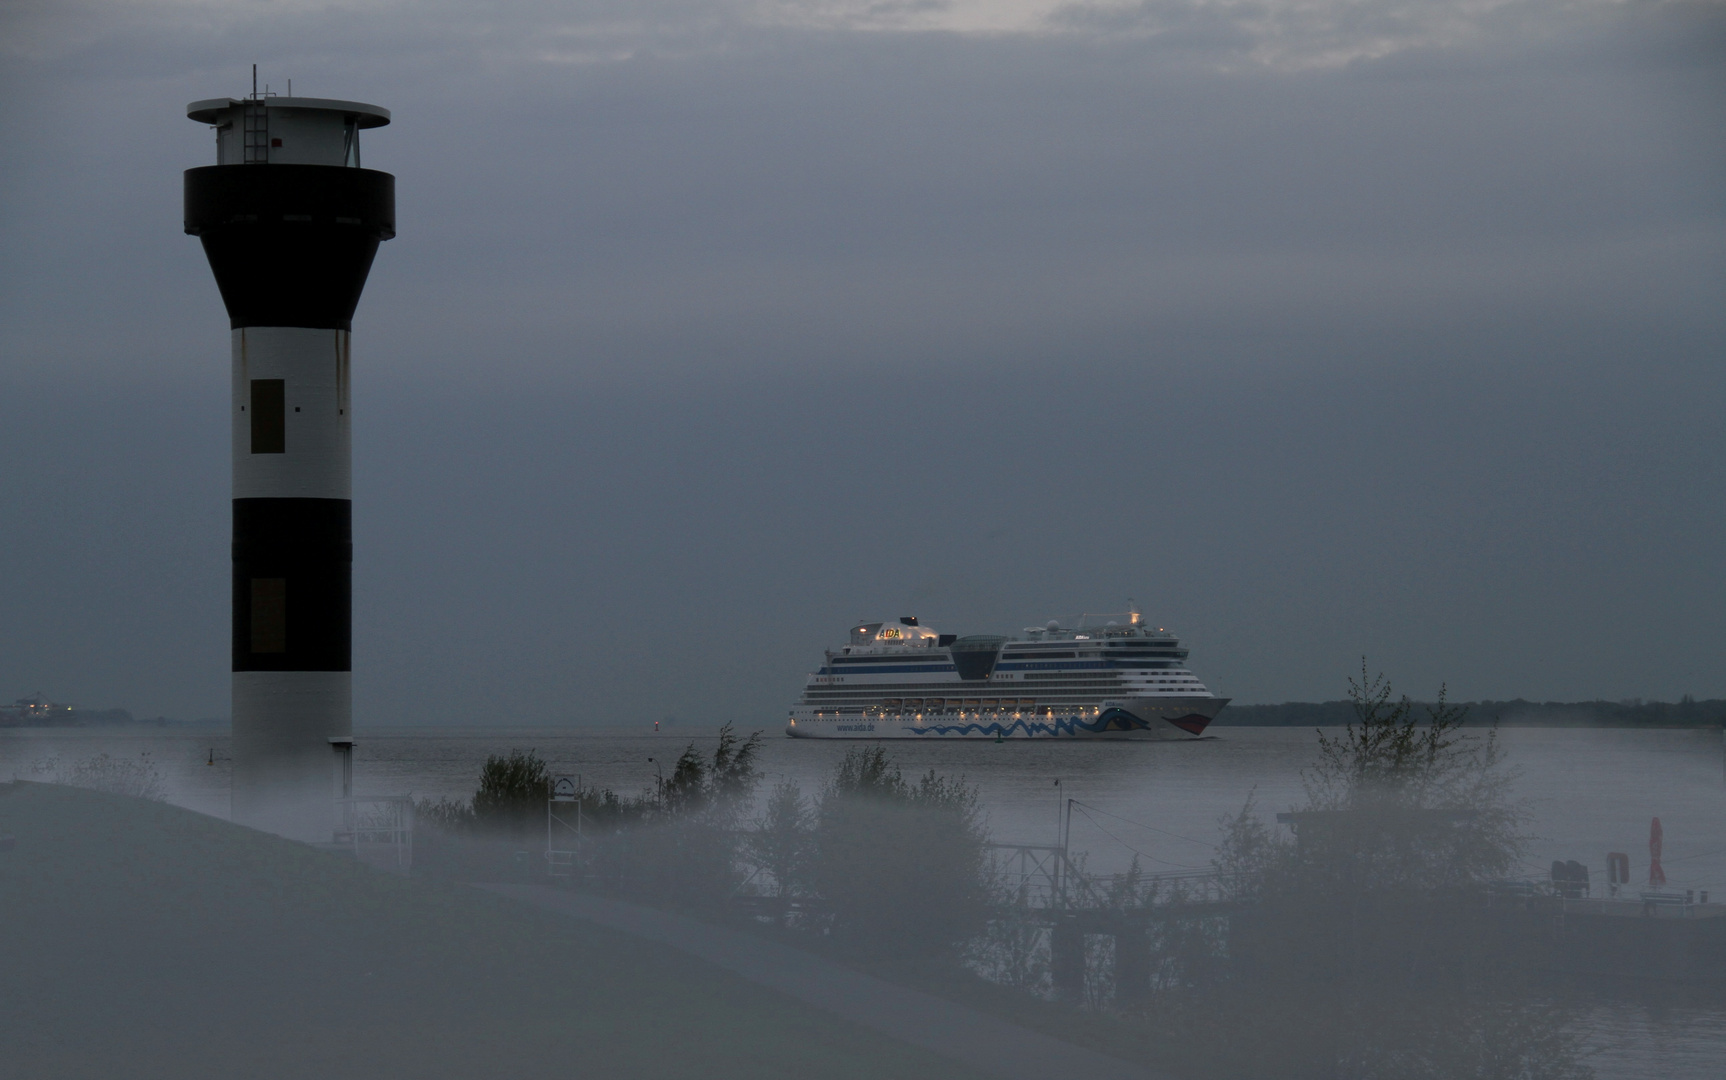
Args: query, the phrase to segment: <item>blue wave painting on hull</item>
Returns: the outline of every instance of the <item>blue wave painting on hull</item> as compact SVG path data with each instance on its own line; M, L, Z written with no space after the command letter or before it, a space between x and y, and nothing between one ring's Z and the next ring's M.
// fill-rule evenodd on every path
M999 722L950 725L932 725L922 728L910 728L915 734L963 735L980 734L1007 737L1019 730L1027 736L1046 735L1073 735L1080 730L1097 734L1109 730L1148 729L1150 724L1120 709L1111 709L1089 722L1077 717L1059 718L1050 723L1016 720L1006 726Z

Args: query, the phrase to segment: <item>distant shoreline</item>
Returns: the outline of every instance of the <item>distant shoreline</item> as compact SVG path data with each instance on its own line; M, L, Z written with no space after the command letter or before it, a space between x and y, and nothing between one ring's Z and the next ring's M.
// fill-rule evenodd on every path
M1466 708L1465 726L1643 729L1704 730L1726 726L1726 700L1663 702L1535 702L1518 699L1509 701L1490 701L1451 703ZM1212 722L1211 727L1343 727L1355 720L1353 704L1347 701L1298 702L1264 705L1230 705ZM1416 718L1425 716L1417 703Z
M56 733L87 732L153 734L228 732L231 726L228 720L217 719L186 721L163 719L124 720L103 719L99 720L83 720L46 724L20 724L0 723L0 732Z
M1675 703L1634 701L1538 702L1519 700L1452 703L1466 707L1465 726L1675 730L1706 730L1726 727L1726 699L1684 700ZM72 721L53 724L0 724L0 734L230 734L230 724L226 719L177 720L165 718L131 719L120 709L74 715ZM1330 728L1346 726L1356 718L1351 702L1340 701L1228 705L1209 727L1247 727ZM700 725L686 723L650 731L643 725L590 725L570 723L506 725L501 730L567 735L572 734L654 737L663 739L704 738L713 734ZM492 735L499 729L470 725L416 724L365 728L368 737L413 736L430 730L457 737L464 733ZM754 725L739 725L742 730L755 730ZM1425 715L1417 702L1417 719Z

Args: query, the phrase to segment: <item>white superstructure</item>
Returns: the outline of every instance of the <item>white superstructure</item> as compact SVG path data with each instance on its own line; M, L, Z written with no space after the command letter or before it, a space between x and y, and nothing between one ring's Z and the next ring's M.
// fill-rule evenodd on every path
M1229 700L1215 696L1186 666L1188 652L1171 632L1146 626L1136 609L1124 615L1082 617L1066 627L1057 621L1026 629L1021 637L941 635L909 616L892 623L857 623L850 630L850 643L826 654L821 667L809 676L802 698L791 710L786 734L798 738L1163 738L1199 736Z

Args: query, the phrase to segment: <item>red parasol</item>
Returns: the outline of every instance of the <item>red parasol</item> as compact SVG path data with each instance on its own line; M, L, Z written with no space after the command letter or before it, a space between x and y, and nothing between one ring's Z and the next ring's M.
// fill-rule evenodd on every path
M1662 827L1659 818L1655 816L1652 820L1649 845L1651 861L1649 875L1649 883L1652 888L1666 885L1666 878L1660 861L1662 853L1663 841Z

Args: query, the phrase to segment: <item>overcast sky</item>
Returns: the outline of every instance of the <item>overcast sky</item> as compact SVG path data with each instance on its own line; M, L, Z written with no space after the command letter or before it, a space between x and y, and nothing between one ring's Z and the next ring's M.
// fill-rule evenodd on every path
M1003 632L1135 598L1153 621L1189 639L1195 673L1242 703L1337 698L1363 655L1410 693L1557 700L1726 696L1726 13L1720 5L1546 0L1058 3L1043 0L507 3L146 2L10 3L0 18L0 692L189 718L228 714L228 330L201 248L180 230L181 170L215 161L211 131L184 118L187 101L246 92L253 60L271 89L384 104L396 122L365 137L364 164L398 176L399 237L383 246L355 322L356 724L779 723L806 673L853 619L915 614L945 633Z

